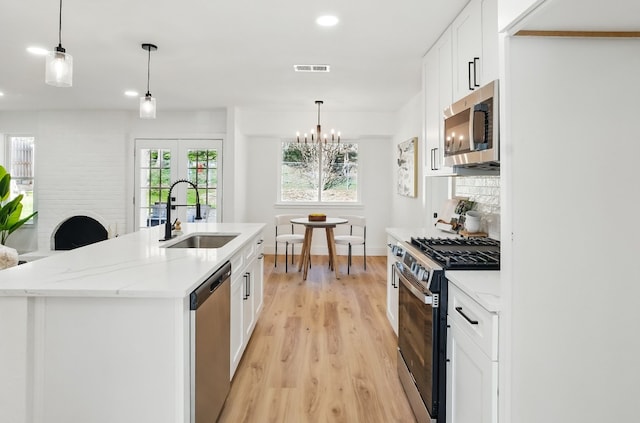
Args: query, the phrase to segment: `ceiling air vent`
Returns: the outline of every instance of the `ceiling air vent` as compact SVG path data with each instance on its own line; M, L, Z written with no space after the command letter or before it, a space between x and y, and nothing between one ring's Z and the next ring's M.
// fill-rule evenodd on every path
M294 65L294 70L297 72L330 72L330 66L328 65Z

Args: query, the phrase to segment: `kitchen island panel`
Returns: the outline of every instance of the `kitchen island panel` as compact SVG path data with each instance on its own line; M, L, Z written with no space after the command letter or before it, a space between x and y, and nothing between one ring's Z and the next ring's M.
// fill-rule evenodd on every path
M186 382L189 374L188 350L184 346L189 345L188 316L183 299L136 299L47 297L34 299L34 311L31 324L34 334L34 357L32 390L35 422L90 421L98 423L118 421L146 421L163 422L188 421L189 407Z

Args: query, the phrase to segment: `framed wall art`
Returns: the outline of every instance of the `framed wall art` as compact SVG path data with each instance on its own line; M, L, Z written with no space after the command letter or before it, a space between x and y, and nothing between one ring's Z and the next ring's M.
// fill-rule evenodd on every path
M417 197L417 160L418 156L417 152L418 138L414 136L414 138L398 144L397 153L397 190L398 194L409 197Z

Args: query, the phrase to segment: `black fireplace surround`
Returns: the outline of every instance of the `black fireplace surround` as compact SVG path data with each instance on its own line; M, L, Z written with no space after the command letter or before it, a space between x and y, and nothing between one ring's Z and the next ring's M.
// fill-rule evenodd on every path
M93 218L86 216L73 216L65 221L59 226L54 235L54 250L70 250L108 239L108 232L103 225Z

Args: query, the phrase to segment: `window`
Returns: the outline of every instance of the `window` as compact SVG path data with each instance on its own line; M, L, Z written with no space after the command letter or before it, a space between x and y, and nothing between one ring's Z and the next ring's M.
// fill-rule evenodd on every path
M21 202L23 206L21 216L27 216L34 213L34 137L24 136L8 136L6 144L6 169L11 175L11 191L10 198L15 198L18 194L23 194L23 198ZM33 223L33 218L26 223L28 224Z
M282 148L280 182L280 202L323 202L327 203L358 202L358 143L312 143L282 142Z

